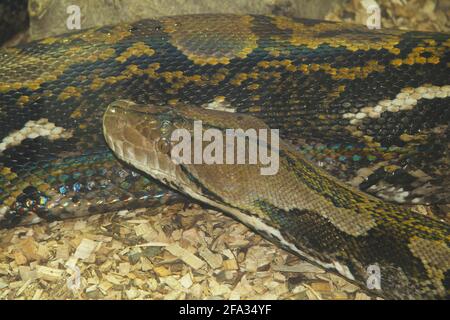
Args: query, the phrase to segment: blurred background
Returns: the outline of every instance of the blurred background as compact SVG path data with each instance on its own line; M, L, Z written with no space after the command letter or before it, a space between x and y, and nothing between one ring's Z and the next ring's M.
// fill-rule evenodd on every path
M0 0L0 45L12 46L20 43L53 35L67 32L66 21L68 15L66 11L69 5L77 5L81 10L81 28L86 28L121 22L130 22L145 18L179 14L220 12L225 13L252 13L282 15L293 17L311 18L362 23L366 23L368 8L374 5L379 5L382 19L381 24L383 28L394 27L404 29L448 32L450 28L449 20L450 12L450 0L237 0L231 1L213 0L59 0Z

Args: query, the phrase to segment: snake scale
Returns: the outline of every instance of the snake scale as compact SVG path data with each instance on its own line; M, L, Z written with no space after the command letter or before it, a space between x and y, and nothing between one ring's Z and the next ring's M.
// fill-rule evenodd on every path
M22 46L0 50L0 228L118 209L163 204L176 198L177 194L156 183L141 172L119 162L108 147L102 134L102 118L108 105L119 99L134 100L138 107L124 107L127 117L136 113L144 120L152 109L161 110L152 116L178 115L170 119L175 126L179 119L202 118L216 128L234 124L280 129L280 171L284 178L268 182L258 175L250 186L242 176L251 175L248 168L223 174L220 186L208 180L215 173L189 167L183 173L191 179L181 191L221 208L288 249L327 269L333 270L364 287L367 279L366 268L375 263L381 270L381 288L376 294L388 298L449 298L450 264L450 235L448 223L424 216L404 206L412 204L449 204L449 94L449 34L390 30L370 30L358 25L271 16L207 14L169 17L98 28L40 40ZM240 199L226 190L241 187ZM193 180L207 187L199 189ZM180 189L175 180L170 186ZM298 190L283 186L298 185Z

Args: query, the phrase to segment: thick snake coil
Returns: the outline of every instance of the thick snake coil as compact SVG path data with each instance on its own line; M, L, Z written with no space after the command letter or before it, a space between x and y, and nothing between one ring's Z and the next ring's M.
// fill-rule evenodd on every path
M367 279L367 267L377 265L381 272L381 296L389 298L448 298L450 283L450 232L447 224L391 203L432 205L439 209L450 203L449 136L450 102L449 55L450 40L448 34L382 30L369 31L362 26L319 21L250 15L194 15L163 18L94 29L37 41L24 46L0 50L0 228L116 209L155 205L176 199L175 194L158 185L139 172L118 162L106 144L102 131L102 118L108 105L119 98L154 107L124 107L127 121L138 113L144 120L151 108L157 125L161 110L178 114L179 118L169 118L175 126L180 119L202 119L218 129L233 125L277 128L283 141L280 145L280 177L262 178L246 166L220 175L209 167L187 167L177 175L171 186L229 212L290 250L330 270L334 270L364 287ZM141 139L148 133L130 130L110 143L113 147L122 137L137 149L140 142L150 148L152 142ZM354 190L326 174L322 169L375 197ZM254 117L212 112L207 109L248 114ZM124 128L117 124L117 134ZM143 128L152 124L141 122Z
M172 148L180 141L172 142L172 134L177 128L190 133L189 140L191 147L195 145L194 121L202 121L203 134L205 129L218 129L225 138L227 129L257 130L269 128L260 120L250 116L229 114L222 111L206 110L190 106L162 107L139 105L125 101L117 101L106 110L103 124L106 141L118 157L138 169L196 199L229 213L244 223L285 248L322 267L336 272L360 285L365 285L368 279L367 270L375 265L379 268L382 281L378 294L388 298L420 298L445 297L449 292L443 280L450 264L450 251L448 245L450 229L447 224L426 217L397 205L389 204L350 188L308 162L291 146L282 141L276 149L270 144L271 139L264 140L265 155L276 151L280 155L278 172L273 175L261 175L261 161L255 165L247 164L196 164L189 155L190 164L173 162ZM201 140L202 147L210 144Z

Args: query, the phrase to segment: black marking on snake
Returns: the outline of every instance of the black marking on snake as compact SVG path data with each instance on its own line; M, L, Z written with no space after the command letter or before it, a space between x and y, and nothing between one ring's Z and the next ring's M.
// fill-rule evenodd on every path
M405 285L401 281L405 280L403 275L418 275L426 272L420 260L411 254L407 245L408 241L407 235L401 239L395 236L385 236L391 234L395 234L394 230L384 230L380 227L375 227L368 231L367 235L355 237L349 235L339 230L329 221L316 212L299 209L294 209L287 211L276 207L263 199L256 203L273 221L281 227L282 234L299 248L322 262L329 263L333 260L328 257L332 257L349 268L351 273L364 283L367 277L365 269L361 269L353 262L358 255L358 264L368 266L372 264L382 265L383 293L389 297L389 292L394 292ZM341 251L344 247L352 248L356 246L359 248L354 257L350 254L351 250ZM316 238L317 230L321 230L322 234L320 239ZM401 266L402 271L393 266ZM311 261L315 264L318 262Z

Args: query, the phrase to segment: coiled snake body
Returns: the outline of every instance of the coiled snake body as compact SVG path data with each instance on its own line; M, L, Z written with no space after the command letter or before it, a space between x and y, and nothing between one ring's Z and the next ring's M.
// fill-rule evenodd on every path
M370 31L361 26L309 20L294 20L282 17L223 15L192 15L141 21L133 24L99 28L34 42L26 46L0 50L0 225L5 227L120 208L154 205L170 198L171 193L116 160L105 143L101 123L107 105L118 99L126 99L168 112L170 106L180 112L178 119L201 118L220 129L223 124L277 128L285 141L280 144L282 179L267 180L251 175L248 167L231 172L236 178L212 184L213 172L203 171L194 180L195 168L187 168L183 176L192 175L183 188L174 182L172 186L231 213L289 249L364 286L368 265L379 265L382 279L380 295L389 298L448 298L450 273L449 229L447 224L387 202L434 204L449 204L449 72L449 36L445 34L386 30ZM377 199L350 188L311 164L306 157L338 178L375 195ZM240 195L224 193L225 186L242 188ZM219 110L254 115L236 120L236 115ZM205 186L199 190L192 180ZM247 186L245 175L254 181Z

